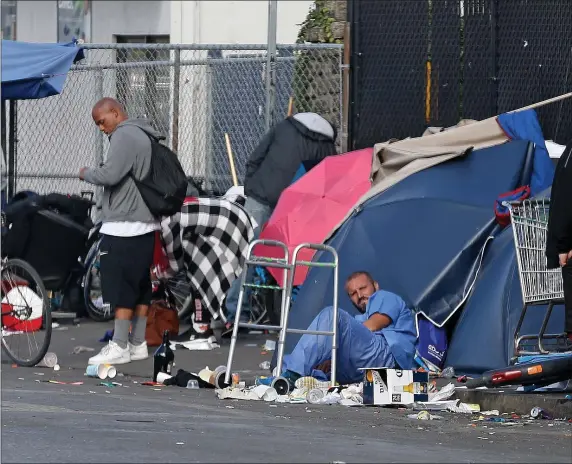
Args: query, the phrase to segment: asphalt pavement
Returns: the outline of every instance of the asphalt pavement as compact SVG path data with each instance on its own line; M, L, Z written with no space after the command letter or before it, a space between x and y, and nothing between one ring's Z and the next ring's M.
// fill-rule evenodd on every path
M15 368L2 356L2 427L1 440L2 462L163 462L325 462L572 462L572 423L543 420L508 426L499 423L475 422L475 415L440 413L442 420L423 421L406 418L411 411L373 407L316 406L305 404L281 404L217 399L213 390L189 390L173 386L158 388L140 385L152 375L152 359L117 367L120 374L115 379L121 386L110 387L99 385L100 380L83 376L87 360L93 353L72 354L74 347L82 345L99 350L103 344L97 341L111 325L87 322L54 330L51 348L59 357L60 371L44 368ZM235 369L247 383L266 373L258 367L261 362L271 358L271 353L263 354L261 348L267 337L263 335L246 335L240 339L236 357ZM191 371L227 363L228 342L220 348L209 352L179 350L175 352L176 367ZM79 385L49 383L48 380L84 383Z

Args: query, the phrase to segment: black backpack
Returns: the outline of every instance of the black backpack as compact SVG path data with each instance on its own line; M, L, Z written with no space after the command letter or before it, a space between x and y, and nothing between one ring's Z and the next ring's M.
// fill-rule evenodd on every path
M180 212L186 195L187 186L188 182L184 171L176 154L171 150L153 137L146 133L150 139L152 151L149 172L142 180L137 180L132 174L131 176L136 184L143 199L152 214L157 217L166 216L171 216Z

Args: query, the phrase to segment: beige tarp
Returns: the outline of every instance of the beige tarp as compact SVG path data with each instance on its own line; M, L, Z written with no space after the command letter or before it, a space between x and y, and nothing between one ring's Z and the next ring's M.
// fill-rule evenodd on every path
M493 146L506 142L508 138L497 123L496 117L476 122L467 121L441 132L425 135L421 137L404 139L396 142L387 142L376 144L374 150L371 175L372 187L367 193L363 195L349 212L324 241L331 237L336 230L346 221L361 204L409 176L415 173L462 155L472 148L476 150Z

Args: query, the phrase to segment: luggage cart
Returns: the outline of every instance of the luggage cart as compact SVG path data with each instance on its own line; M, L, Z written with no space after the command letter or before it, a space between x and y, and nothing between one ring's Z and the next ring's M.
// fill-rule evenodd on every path
M551 316L554 305L563 303L563 283L560 269L547 269L545 250L550 203L548 199L538 200L525 200L521 202L503 202L504 206L508 207L510 213L523 301L523 306L514 336L514 357L529 354L547 354L551 352L544 347L544 340L565 339L566 334L544 334ZM538 334L519 335L528 306L547 305L545 316L540 330ZM535 340L538 345L538 351L521 350L520 343L526 340Z
M234 324L228 360L223 379L220 375L220 381L216 381L216 386L220 388L230 385L232 373L232 365L239 328L246 328L262 330L279 330L279 339L277 349L277 372L281 374L284 354L284 346L287 333L311 334L333 336L331 370L331 378L332 386L335 386L336 369L338 294L338 256L335 249L327 245L304 243L296 247L292 256L292 263L290 263L288 247L282 242L271 240L259 239L253 241L248 247L245 265L241 278L241 286L238 301ZM299 329L288 329L288 321L291 299L291 295L296 266L321 267L331 267L334 272L334 294L333 301L334 323L331 331L311 331ZM247 266L257 266L269 268L278 268L283 269L282 285L266 285L262 287L282 291L280 325L257 324L243 323L239 322L244 296L244 288L249 287L257 288L261 285L246 282ZM333 261L324 263L302 261L298 260L298 254L303 249L310 249L327 252L333 255ZM283 258L274 258L256 257L251 254L256 245L262 245L278 247L284 251ZM290 388L289 381L278 375L271 384L279 394L287 394Z

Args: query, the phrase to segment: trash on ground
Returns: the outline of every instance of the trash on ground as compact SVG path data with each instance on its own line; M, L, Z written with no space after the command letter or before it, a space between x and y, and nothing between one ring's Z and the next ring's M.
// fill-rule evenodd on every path
M433 403L447 400L453 396L455 392L456 386L452 383L450 383L445 386L441 388L438 392L434 393L429 393L429 402Z
M58 359L56 354L52 352L47 352L43 358L36 366L39 367L54 368L57 364Z
M84 346L77 346L73 348L72 354L79 354L83 352L91 352L95 351L95 349L90 347Z
M100 382L99 385L101 386L105 386L109 388L111 388L115 386L113 382Z
M215 392L219 399L235 399L252 400L257 401L262 400L270 402L276 400L278 397L276 390L272 387L261 385L240 389L236 387L227 387L223 389L217 389Z
M268 351L275 351L276 347L276 341L272 340L266 340L266 341L263 347L263 350Z
M532 409L530 414L531 418L536 419L546 419L550 420L554 418L547 412L543 409L539 407L536 407Z
M270 361L265 361L259 364L259 368L265 370L270 370L271 365Z
M152 387L158 386L162 386L164 385L156 382L148 381L144 381L146 382L141 382L141 385L148 386L154 386Z
M182 369L179 369L176 375L163 381L165 386L173 385L178 386L184 388L188 388L189 382L192 381L196 381L199 388L206 388L213 389L216 387L208 382L209 377L204 375L201 378L201 373L202 371L197 374L186 371Z
M58 371L60 370L60 366L57 364L53 367L54 371Z
M484 416L499 416L500 414L501 413L497 410L490 410L488 411L484 411L480 413Z
M426 372L416 372L412 370L400 370L384 368L363 368L364 375L363 396L363 403L369 405L412 404L417 401L429 401L429 396L428 392L429 384L429 374Z
M106 331L104 335L100 340L99 338L99 342L105 343L111 341L113 337L114 330L112 329L110 329Z
M117 374L116 368L109 364L96 364L92 365L88 365L84 374L89 377L95 377L99 378L103 380L107 378L113 379Z
M168 374L164 372L158 372L156 377L157 383L164 384L165 380L172 378L172 375Z
M444 418L441 416L436 415L432 415L428 412L426 411L422 411L416 414L410 414L406 416L410 419L423 420L440 420Z
M200 388L199 383L197 380L193 379L189 379L186 386L187 389L198 389Z
M221 346L215 341L208 339L197 339L184 342L170 342L171 349L176 350L177 347L181 347L188 350L193 351L210 351Z

